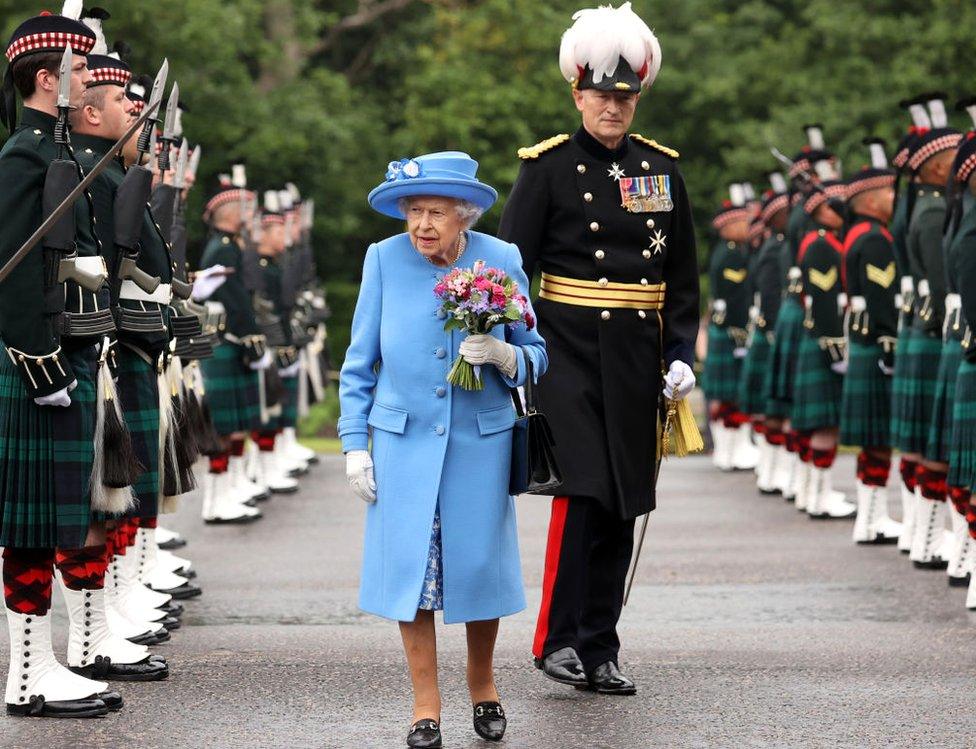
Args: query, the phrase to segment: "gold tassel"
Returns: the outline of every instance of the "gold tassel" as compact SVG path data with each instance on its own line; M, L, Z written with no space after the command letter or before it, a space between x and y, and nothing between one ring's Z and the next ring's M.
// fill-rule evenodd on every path
M661 439L659 443L659 453L665 456L672 455L683 457L695 452L701 452L704 448L704 442L698 427L687 398L677 401L667 398L667 409L664 427L661 433Z

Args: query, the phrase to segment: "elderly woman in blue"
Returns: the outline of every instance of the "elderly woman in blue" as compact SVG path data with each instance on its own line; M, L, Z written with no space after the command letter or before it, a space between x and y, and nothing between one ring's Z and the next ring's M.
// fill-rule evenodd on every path
M384 215L407 220L407 231L368 247L350 343L340 377L341 416L338 429L347 458L347 476L357 494L368 503L360 597L362 610L398 621L414 689L414 716L407 742L412 747L441 747L434 610L442 610L445 623L465 623L468 643L467 676L477 734L492 741L501 739L506 723L495 685L492 661L499 620L524 608L514 500L508 493L514 411L509 388L524 383L530 361L536 376L544 374L548 363L544 341L535 330L498 326L485 336L444 330L444 314L432 289L446 272L481 260L508 273L527 294L528 286L517 247L469 228L496 200L496 191L476 178L477 163L462 152L442 152L391 164L386 181L368 195L371 206ZM470 391L450 386L445 378L458 354L481 369L484 390Z

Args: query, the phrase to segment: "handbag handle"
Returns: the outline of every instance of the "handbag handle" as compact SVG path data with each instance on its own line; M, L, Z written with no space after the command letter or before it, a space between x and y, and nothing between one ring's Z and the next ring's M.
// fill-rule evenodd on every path
M525 410L523 410L522 401L517 388L510 388L511 395L518 418L522 418L527 414L532 414L536 412L534 392L534 370L532 360L528 355L524 355L527 373L524 386L525 396Z

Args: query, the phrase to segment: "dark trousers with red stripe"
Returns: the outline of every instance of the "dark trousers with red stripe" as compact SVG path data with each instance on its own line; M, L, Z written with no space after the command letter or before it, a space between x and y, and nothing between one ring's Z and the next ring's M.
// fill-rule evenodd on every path
M566 647L574 647L588 673L609 660L616 663L620 645L616 627L622 609L625 584L634 544L634 519L624 520L605 509L594 498L573 496L554 498L547 547L542 601L533 648L534 655L539 658Z

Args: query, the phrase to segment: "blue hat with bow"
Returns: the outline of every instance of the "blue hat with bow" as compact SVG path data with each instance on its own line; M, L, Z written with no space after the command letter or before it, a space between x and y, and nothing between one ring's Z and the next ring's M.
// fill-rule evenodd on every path
M497 192L490 186L479 181L476 176L478 163L464 152L446 151L390 162L385 181L369 193L368 202L373 209L387 216L401 219L405 218L398 204L401 199L412 197L429 196L445 197L468 201L486 211L493 205L497 198Z

